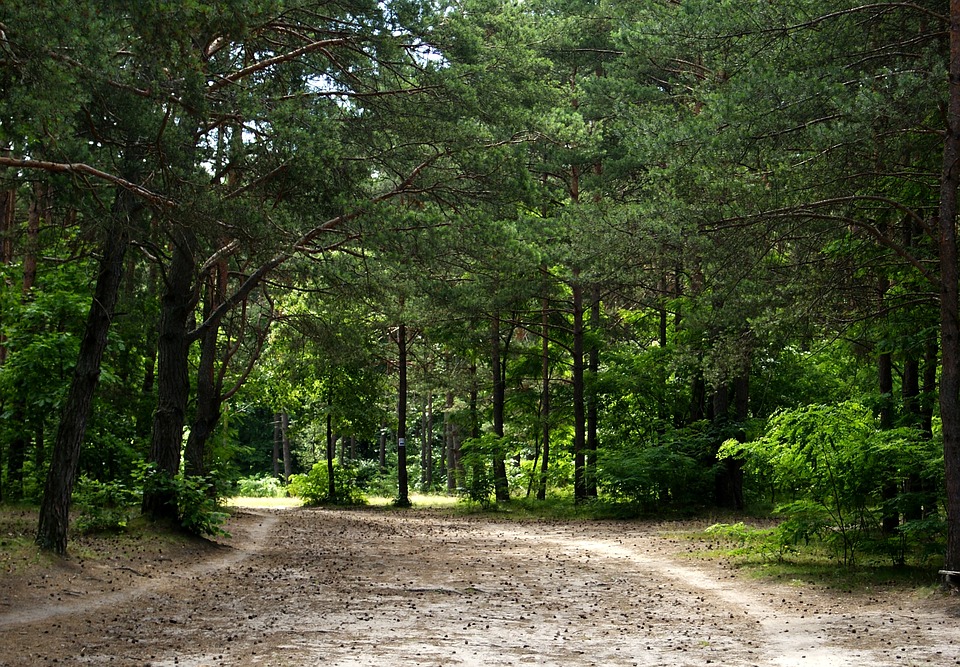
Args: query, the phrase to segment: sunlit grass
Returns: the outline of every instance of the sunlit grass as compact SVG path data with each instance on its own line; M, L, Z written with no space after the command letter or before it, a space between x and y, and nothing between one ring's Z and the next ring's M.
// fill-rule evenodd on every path
M413 493L408 496L410 501L415 508L450 508L457 505L459 498L455 496L451 496L435 494L421 494ZM367 498L367 505L373 507L384 507L393 505L395 498L382 496L372 496Z
M227 498L225 504L229 507L247 508L251 509L266 508L282 509L300 507L303 503L301 499L296 497L282 497L278 498L270 497L234 497Z

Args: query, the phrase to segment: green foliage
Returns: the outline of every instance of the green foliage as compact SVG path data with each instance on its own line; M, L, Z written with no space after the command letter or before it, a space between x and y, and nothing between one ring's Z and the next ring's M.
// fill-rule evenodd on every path
M219 497L217 493L216 470L207 477L185 475L181 473L172 478L159 472L152 464L142 464L137 476L143 487L144 492L159 492L163 495L170 494L175 500L177 507L177 519L180 526L189 533L202 536L229 536L228 532L222 527L229 515L222 510Z
M229 515L221 510L219 499L213 492L216 485L211 479L197 476L187 476L180 474L173 479L178 506L178 516L181 526L190 533L205 536L229 536L228 532L222 527Z
M80 510L75 525L76 529L82 533L90 533L112 531L121 531L125 529L139 499L138 492L119 481L101 481L82 475L78 478L73 494L73 503Z
M461 462L466 474L466 482L464 487L458 490L461 496L473 503L478 503L484 509L489 508L494 502L492 498L495 490L492 462L495 456L503 458L509 442L509 438L502 438L490 432L478 438L465 439L461 445Z
M366 502L363 493L357 484L357 474L354 468L341 466L339 462L335 462L333 467L334 477L335 495L330 497L329 480L326 461L321 461L314 464L309 472L291 476L288 487L290 495L301 498L305 504L310 506L327 504L338 505L361 505Z
M884 489L901 487L903 480L912 477L927 479L942 465L939 451L933 442L911 429L883 430L870 410L855 401L835 405L811 405L780 413L771 420L763 437L745 444L729 439L721 448L719 456L741 458L754 473L792 499L776 508L785 519L778 531L779 540L794 544L817 539L832 548L836 559L844 564L853 564L866 540L878 531L881 517L890 511L883 496Z
M600 452L598 466L598 481L604 490L614 497L638 504L645 512L668 508L696 508L708 501L712 493L713 469L702 464L708 443L704 433L693 427L657 436L631 444L605 448Z
M277 498L286 496L286 490L280 480L270 475L261 475L259 476L243 477L237 480L236 486L235 495L241 497Z

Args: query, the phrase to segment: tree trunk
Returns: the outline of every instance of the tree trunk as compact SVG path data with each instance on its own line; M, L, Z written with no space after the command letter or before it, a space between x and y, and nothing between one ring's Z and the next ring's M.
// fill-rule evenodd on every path
M549 335L549 304L547 298L543 298L542 302L541 317L542 334L541 349L541 405L540 419L542 443L542 455L537 493L538 500L545 501L550 458L551 417Z
M272 460L274 477L280 479L280 442L281 438L280 429L280 413L274 413L274 431L272 455Z
M956 223L957 213L957 190L960 183L960 0L950 0L950 32L949 95L946 120L947 124L944 142L939 213L941 366L940 404L945 462L947 531L945 570L960 571L960 275L958 271L958 257Z
M281 444L283 461L284 477L284 483L288 484L292 475L292 463L291 450L289 436L289 414L285 411L281 413L280 427L281 429Z
M9 266L13 261L13 242L15 231L16 197L16 188L12 187L7 190L0 191L0 264ZM6 338L2 332L5 327L0 327L0 367L5 364L7 355ZM3 151L4 155L9 151ZM0 499L2 499L2 493L0 493Z
M220 417L221 404L220 393L217 389L215 378L215 365L217 349L218 326L206 330L201 339L201 351L197 374L196 403L195 411L185 449L185 474L191 476L203 476L207 474L206 457L206 445Z
M109 225L101 242L102 251L94 294L80 346L78 357L58 429L42 498L36 543L42 548L62 555L66 553L69 512L72 492L79 462L79 457L93 398L100 376L101 363L120 287L130 225L134 207L131 194L121 189L116 196Z
M155 466L155 481L145 487L142 507L143 513L153 520L176 520L178 513L176 494L171 483L180 469L180 456L190 388L188 322L195 304L194 281L196 266L196 239L192 232L185 230L179 233L173 245L172 258L166 278L166 286L161 302L161 317L158 341L157 406L154 414L151 446L147 461Z
M7 454L7 497L12 500L17 500L23 497L23 483L24 467L29 439L29 430L26 399L27 392L25 387L20 385L12 402L10 422L15 430L14 434L9 443ZM28 208L27 231L22 263L21 301L25 304L31 300L33 287L36 281L38 242L41 221L47 206L46 185L35 184L33 197Z
M588 498L585 464L586 435L584 391L584 320L582 286L579 280L579 272L575 271L572 287L573 305L573 345L572 378L574 426L574 485L575 501L580 502Z
M454 493L457 489L457 467L455 458L454 435L454 426L452 416L452 412L454 404L454 397L453 392L448 390L446 394L446 400L444 414L444 440L446 455L446 476L447 474L446 486L448 493Z
M493 374L493 425L495 435L501 440L504 436L505 380L505 363L502 353L500 330L500 317L498 312L493 318L491 324L491 363ZM495 496L497 503L510 501L504 456L499 446L493 456L493 465Z
M429 490L433 483L433 453L432 449L433 431L433 396L432 391L428 390L426 406L424 413L424 431L422 461L423 480L424 490Z
M326 444L325 453L328 481L328 498L329 502L336 502L337 498L337 494L334 471L334 457L335 445L332 427L332 415L328 412L326 419Z
M735 407L736 420L741 426L737 434L738 441L745 442L747 435L744 427L749 417L749 367L734 381ZM732 502L734 509L741 510L745 509L743 460L736 458L726 458L726 464L730 481L730 489Z
M893 378L892 353L884 352L878 356L878 375L880 396L880 428L886 430L892 429L894 424L893 395ZM881 491L884 507L881 523L881 528L884 535L893 535L899 526L899 514L896 508L896 500L898 493L898 485L895 471L888 471L886 478L882 480L883 484Z
M208 473L206 462L206 445L220 419L223 400L222 382L218 381L216 371L219 343L220 321L218 320L204 329L200 337L200 358L197 373L196 402L195 412L188 437L185 452L186 456L185 471L187 475L204 476ZM207 280L204 310L204 320L208 319L225 300L228 281L228 267L225 260L220 260L211 269Z
M598 423L599 409L598 398L599 351L601 305L599 286L594 285L592 290L590 314L590 322L593 335L590 346L588 366L590 382L587 398L586 421L586 491L588 496L592 498L598 497L597 481Z
M399 381L398 396L398 429L397 433L398 453L398 497L395 504L402 507L407 507L411 504L409 498L406 450L407 389L407 339L406 328L404 324L400 324L397 332Z
M388 431L385 422L381 426L379 440L379 461L380 473L384 475L387 471L386 458L386 444Z

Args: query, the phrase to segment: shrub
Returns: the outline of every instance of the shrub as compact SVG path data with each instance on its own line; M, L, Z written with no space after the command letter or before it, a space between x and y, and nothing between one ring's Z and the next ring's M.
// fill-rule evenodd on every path
M355 469L342 467L339 462L335 462L333 467L334 477L334 497L330 495L328 472L326 462L322 461L314 464L308 473L291 476L288 487L289 493L302 499L306 505L336 504L341 505L360 505L365 503L365 499L361 490L357 485Z
M693 444L700 445L697 436L678 432L665 434L647 442L613 448L601 452L598 467L598 481L604 490L615 498L638 504L646 511L660 510L666 507L677 508L691 508L701 505L710 498L713 470L698 460L698 452L694 450Z
M165 474L158 472L152 464L144 464L139 473L144 489L164 491L175 496L178 513L177 518L181 527L189 533L204 536L230 536L222 527L229 515L221 509L217 481L217 474L214 470L208 477L194 476L187 476L181 473L172 478Z
M80 511L75 526L82 533L88 533L124 530L139 499L139 493L118 481L101 481L80 475L73 493L73 501Z
M196 535L211 536L229 536L228 532L222 527L229 515L222 511L218 496L214 493L215 484L210 478L195 476L187 476L180 474L174 480L178 506L178 516L181 526L189 532Z
M881 516L890 512L890 504L884 497L884 489L899 488L904 480L913 476L927 478L939 455L937 446L911 429L881 429L871 411L858 403L849 402L836 405L812 405L780 413L771 420L763 437L745 444L730 439L721 447L720 456L744 459L748 468L771 483L793 500L778 507L777 512L787 518L778 530L780 541L796 543L817 539L832 547L836 558L843 564L852 565L863 547L879 532ZM909 529L900 533L905 538L922 532Z
M273 498L284 497L287 492L281 481L275 477L267 475L240 478L237 482L236 495L242 497Z

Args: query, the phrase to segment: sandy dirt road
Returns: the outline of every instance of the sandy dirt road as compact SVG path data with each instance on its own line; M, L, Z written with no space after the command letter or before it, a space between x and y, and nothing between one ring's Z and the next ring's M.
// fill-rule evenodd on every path
M668 538L664 525L640 522L514 522L417 512L301 509L242 511L231 522L232 537L218 545L150 546L92 560L74 556L45 575L0 574L0 666L71 665L207 666L224 665L300 666L593 665L754 665L820 667L960 664L960 599L948 595L888 597L881 592L847 595L810 586L748 581L717 563L685 559L683 543Z

